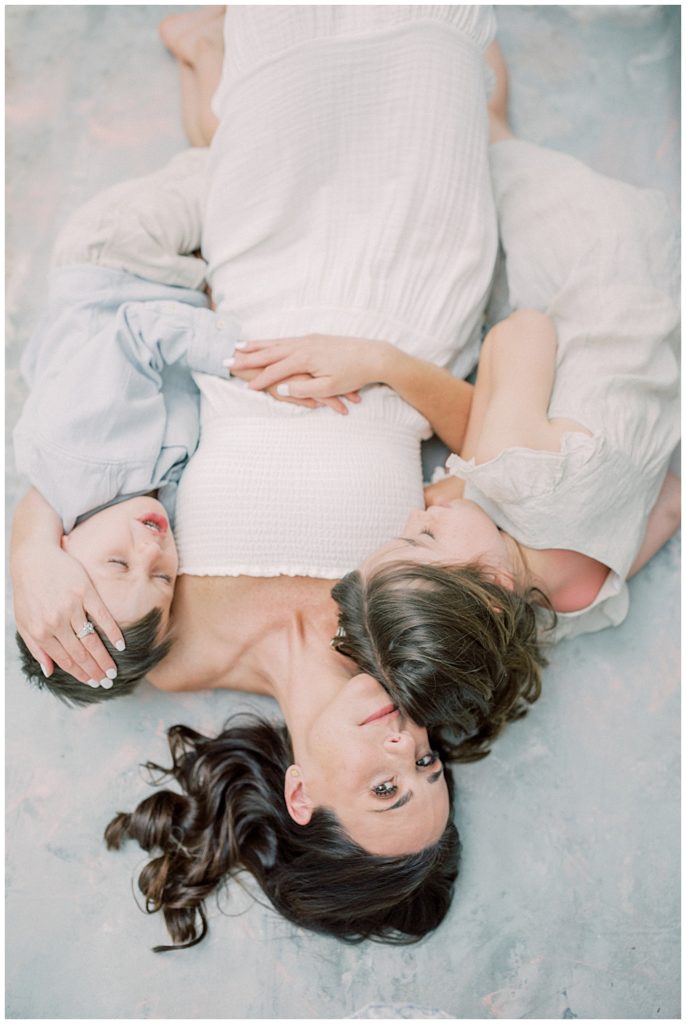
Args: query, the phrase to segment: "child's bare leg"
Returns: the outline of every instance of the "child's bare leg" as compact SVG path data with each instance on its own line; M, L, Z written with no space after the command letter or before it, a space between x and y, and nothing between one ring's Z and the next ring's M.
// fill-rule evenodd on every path
M494 41L485 52L485 59L495 74L495 88L488 104L491 143L514 137L508 121L507 105L508 101L508 81L507 66L501 50L498 43Z
M192 146L208 146L219 123L211 110L210 102L219 82L224 52L223 21L224 7L205 7L192 12L169 16L160 23L160 34L163 42L179 62L183 126Z

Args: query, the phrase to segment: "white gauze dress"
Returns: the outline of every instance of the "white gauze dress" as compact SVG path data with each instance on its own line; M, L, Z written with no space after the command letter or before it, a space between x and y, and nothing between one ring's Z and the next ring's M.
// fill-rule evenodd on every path
M244 339L278 338L316 333L384 339L466 376L476 361L482 316L497 248L497 230L488 169L488 131L482 52L495 33L491 7L334 6L282 7L228 7L225 25L226 54L221 82L212 104L221 122L212 144L203 248L217 308L238 318ZM307 410L249 390L242 382L197 376L202 395L202 441L182 480L177 501L176 531L183 573L204 575L307 575L336 579L400 529L411 507L423 507L420 441L429 435L428 422L387 387L364 388L362 402L343 417L327 409Z
M480 466L454 455L447 461L450 471L466 481L464 497L480 504L498 526L527 547L575 550L607 565L612 570L592 605L582 610L559 615L555 639L619 624L628 612L628 593L625 578L636 556L679 436L679 245L676 219L664 195L602 176L570 156L515 139L491 146L491 162L501 238L505 253L510 305L514 308L535 308L549 314L555 322L558 340L555 377L548 415L571 419L593 432L591 437L578 432L564 434L559 453L512 447Z

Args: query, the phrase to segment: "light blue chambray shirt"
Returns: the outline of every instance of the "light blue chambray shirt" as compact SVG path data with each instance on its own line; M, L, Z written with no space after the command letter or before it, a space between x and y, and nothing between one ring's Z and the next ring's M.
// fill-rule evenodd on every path
M199 435L199 393L190 371L229 376L221 361L232 355L239 333L235 319L209 311L204 292L156 283L124 271L77 263L51 272L48 306L22 356L21 370L31 389L13 436L17 467L58 513L68 533L79 519L114 502L156 489L172 520L176 488L186 462L197 446Z

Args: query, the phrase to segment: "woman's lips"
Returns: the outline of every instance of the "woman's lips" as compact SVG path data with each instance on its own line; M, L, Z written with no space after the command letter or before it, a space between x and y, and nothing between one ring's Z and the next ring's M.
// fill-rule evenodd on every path
M361 725L365 725L373 721L376 721L396 712L398 708L393 704L387 704L369 716L359 724Z
M137 517L138 521L148 528L154 530L162 536L163 536L167 533L169 526L166 517L156 513L151 513Z

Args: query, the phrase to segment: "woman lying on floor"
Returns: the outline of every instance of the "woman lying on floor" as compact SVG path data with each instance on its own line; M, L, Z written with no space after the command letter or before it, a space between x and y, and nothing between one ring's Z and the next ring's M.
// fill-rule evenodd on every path
M179 894L183 893L183 900L187 900L184 919L187 926L186 931L179 931L178 921L180 914L176 914L169 910L169 915L172 922L176 921L177 931L175 937L187 938L195 934L194 927L195 907L202 906L202 899L217 881L221 878L223 873L231 867L231 861L218 856L218 852L221 844L212 853L214 869L210 869L213 865L203 864L199 855L200 849L205 849L205 840L202 835L198 835L194 829L190 829L187 843L182 843L183 850L177 849L178 841L178 833L177 828L186 820L191 808L197 811L199 807L197 801L201 798L205 801L210 800L214 801L216 794L220 792L219 782L213 782L209 789L203 785L210 776L207 772L199 776L195 769L200 770L200 765L209 768L211 756L217 751L220 755L226 757L231 747L228 736L219 737L219 740L206 740L202 737L188 736L186 740L182 730L173 734L173 739L177 764L176 772L189 796L182 798L176 798L171 795L161 795L157 804L147 803L140 809L140 813L132 817L126 816L118 818L110 832L110 840L116 843L120 840L123 828L125 834L129 833L142 841L146 848L161 845L167 851L161 860L154 861L155 868L148 872L151 885L148 892L151 897L151 904L153 908L162 905L168 906L174 900L178 900ZM307 790L314 792L316 787L316 774L308 767L307 777L300 782L302 766L295 765L294 770L298 773L289 780L287 772L287 803L288 801L288 785L292 784L290 811L295 810L296 814L301 812L304 806L306 815L311 810L311 798ZM355 728L359 729L368 727L376 722L381 724L385 719L387 727L395 724L391 721L395 714L392 705L387 705L379 708L364 720L356 723ZM492 614L492 601L487 600L489 594L487 588L489 581L486 579L485 602L481 598L481 604L485 603L490 614L490 623L495 622L498 627L511 620L505 615L507 601L513 602L516 598L499 597L498 614L495 618ZM399 750L399 743L404 741L402 732L411 731L405 728L398 731L392 730L386 733L383 742L387 744L392 754L397 754ZM392 777L379 783L378 796L382 798L382 791L392 797L396 797L398 792L397 781ZM395 800L390 809L408 806L415 795L414 791L409 788L399 798ZM255 654L253 669L257 668L257 675L263 672L264 678L268 678L268 673L264 666L269 663L270 657L260 665L259 654ZM160 887L161 871L167 872L173 865L174 880L167 886ZM363 681L360 685L357 681L366 678L357 676L348 687L348 698L354 691L354 686L368 687L373 684L369 681ZM493 629L495 637L504 647L511 647L511 637L498 637L499 629ZM393 687L394 680L389 678L375 666L375 670L389 688ZM203 881L189 887L187 882L188 872ZM222 617L225 630L226 616L226 606L220 607L218 617ZM230 815L222 815L222 820L230 831L231 821ZM354 731L350 734L355 737L353 746L359 746L359 733ZM222 777L228 782L230 774L227 763L226 771ZM366 698L371 695L372 690L362 690L362 695ZM262 644L262 656L267 652L268 644ZM482 699L482 707L479 709L475 700L475 705L481 713L487 701ZM234 679L238 682L241 673L236 673L233 666ZM226 685L225 678L220 677L221 681L214 685ZM196 668L195 660L189 660L189 667ZM331 637L332 627L328 625L326 633ZM310 648L310 653L315 653L315 643ZM346 623L346 630L352 637L352 632ZM288 646L282 649L284 653L292 648ZM423 767L418 764L421 759L417 759L416 769ZM479 623L482 636L486 632ZM184 742L188 742L188 750L184 749ZM219 742L219 748L209 745ZM441 719L442 724L452 719ZM152 818L150 813L153 809L156 813ZM483 718L488 722L488 713ZM173 658L168 658L170 666ZM159 671L164 672L164 664ZM352 702L347 706L352 710ZM434 711L431 707L430 712L434 716ZM271 685L276 681L272 677ZM330 706L335 704L335 697ZM222 765L221 756L218 763ZM417 742L414 749L417 753ZM411 792L413 797L407 798ZM480 594L484 593L483 586ZM361 656L360 663L364 664ZM208 755L204 761L204 754ZM425 905L429 907L429 900ZM328 800L325 796L325 805ZM491 638L486 638L489 643ZM348 756L350 751L345 751ZM431 775L436 775L435 770ZM156 801L157 797L150 800ZM306 803L310 800L309 807ZM288 908L283 911L288 913ZM337 780L341 777L337 774ZM220 791L223 797L224 791ZM175 846L173 839L177 841ZM501 634L505 632L502 628ZM206 808L205 802L202 806ZM441 777L437 776L436 781ZM327 923L328 928L332 927Z
M426 419L390 390L375 388L343 418L326 409L278 403L238 382L200 376L202 443L178 490L176 523L182 570L172 610L173 650L150 675L154 684L171 689L224 686L277 696L288 728L262 723L233 724L214 741L173 729L170 738L184 797L158 793L133 816L121 816L107 832L114 845L128 834L164 851L140 878L152 910L163 907L175 942L195 941L204 898L224 876L242 865L253 871L278 909L300 924L346 937L375 936L408 942L438 925L449 905L459 852L447 775L427 734L391 703L380 684L330 648L338 616L330 585L398 528L408 507L423 505L419 443L429 430ZM495 252L495 226L486 164L487 138L482 50L493 35L492 13L486 8L413 9L301 8L265 12L239 7L226 15L232 53L218 92L219 128L212 147L207 222L215 229L203 241L219 323L229 314L247 339L278 329L339 330L356 325L416 350L444 362L458 355L469 370ZM193 93L193 84L210 81L222 65L215 16L199 26L192 15L170 23L192 38L199 58L183 96L208 96L213 89ZM411 191L420 180L431 199L423 217L437 225L436 254L445 271L423 270L432 287L411 300L405 286L427 255ZM378 76L379 66L401 60L424 80L415 83L413 116L401 98L410 78ZM300 145L314 117L330 135L317 163ZM409 124L440 149L401 159ZM283 168L263 158L259 133L276 148L289 144L294 156ZM404 206L405 259L384 233ZM293 114L283 141L278 133L287 126L266 103L267 94L289 100ZM70 683L90 698L108 698L128 692L120 676L109 689L86 687ZM427 362L426 380L448 380L454 394L471 393L467 385ZM255 190L260 171L274 178L262 183L259 211L246 207L246 190ZM331 80L325 107L312 106L312 81ZM365 181L350 176L362 150L369 161ZM437 92L455 97L455 118L435 103ZM339 269L322 277L323 241ZM312 176L321 182L318 217L312 219ZM83 607L65 618L74 633L87 618ZM355 90L349 88L350 53L359 63ZM459 167L465 187L455 191L453 168ZM197 124L206 122L207 111L196 102ZM399 206L398 176L408 184ZM297 257L282 247L297 239ZM253 262L259 253L262 270L257 281ZM321 238L336 217L337 233ZM402 122L387 112L405 107ZM351 150L350 123L359 133ZM397 185L387 191L391 166Z

